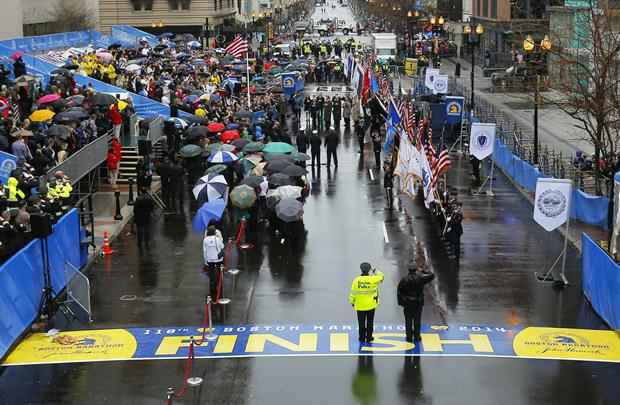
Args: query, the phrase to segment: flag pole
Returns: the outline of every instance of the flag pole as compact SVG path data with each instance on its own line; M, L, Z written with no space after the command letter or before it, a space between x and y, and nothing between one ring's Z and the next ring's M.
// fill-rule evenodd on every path
M246 50L246 75L247 97L247 102L248 110L250 110L251 106L250 88L250 84L249 63L249 47L250 43L248 42ZM245 23L246 40L247 42L247 20Z

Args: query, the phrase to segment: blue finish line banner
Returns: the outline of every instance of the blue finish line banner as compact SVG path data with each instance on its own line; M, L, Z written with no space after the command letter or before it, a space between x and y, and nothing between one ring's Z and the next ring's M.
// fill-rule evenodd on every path
M511 328L474 325L423 325L421 339L417 344L406 342L403 325L376 325L373 344L360 344L355 326L343 324L317 324L313 325L275 325L219 326L213 329L218 338L194 348L196 358L282 357L287 356L358 356L362 355L395 356L495 357L610 362L620 362L620 338L614 331L540 327L519 327ZM194 327L163 327L70 331L51 337L41 333L30 335L8 356L3 366L110 361L182 359L187 357L191 339L201 340L202 329Z

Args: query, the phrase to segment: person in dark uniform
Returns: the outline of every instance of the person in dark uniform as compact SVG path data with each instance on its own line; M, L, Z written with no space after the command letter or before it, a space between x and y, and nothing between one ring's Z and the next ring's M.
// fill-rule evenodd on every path
M355 133L357 137L358 141L359 149L359 154L363 154L364 149L365 127L362 119L358 119L355 124Z
M480 160L475 157L475 156L471 155L470 160L470 162L472 166L473 175L474 179L474 186L478 186L481 184L480 171Z
M311 159L312 165L313 169L315 166L315 160L318 167L320 170L321 160L321 140L318 134L318 130L313 130L312 135L310 139L311 153L312 161Z
M145 187L139 189L138 196L134 201L133 210L133 219L136 226L138 245L141 250L144 244L148 249L150 242L150 228L151 216L154 209L154 204Z
M462 222L463 218L462 209L462 202L458 202L454 204L453 210L448 220L448 226L446 230L447 238L451 245L454 254L449 257L458 261L460 258L460 250L461 252L460 243L461 236L463 233Z
M398 305L402 306L404 310L406 337L406 342L421 341L421 319L424 302L424 286L433 280L435 275L426 269L426 265L423 251L420 244L418 243L415 263L410 263L408 270L409 274L402 278L398 284L397 295Z
M326 97L326 98L323 110L324 125L324 129L326 130L331 127L332 104L332 102L330 96Z
M296 139L296 143L298 151L301 153L306 153L309 142L308 135L307 135L305 130L300 130L298 135Z
M168 158L164 157L161 163L157 167L156 171L160 177L161 189L162 200L167 209L171 209L170 203L171 201L171 184L170 180L171 174L171 166Z
M375 157L375 165L377 170L381 170L381 152L382 146L380 134L374 134L372 137L373 149Z
M384 169L384 186L388 208L391 210L393 206L393 173L392 169L389 164L385 164Z
M338 134L332 126L326 135L324 143L326 148L327 156L327 166L329 170L331 166L331 160L333 156L334 164L336 169L338 168L337 149L339 142L339 138Z
M317 118L317 123L319 131L323 131L323 120L324 120L323 116L323 112L325 101L324 97L320 94L317 98L317 113L318 111Z
M332 113L333 117L334 127L337 131L340 131L340 126L342 107L342 103L340 97L334 97L333 101L332 102Z
M319 108L318 101L314 96L311 100L310 105L310 109L312 124L312 129L317 129L318 122L319 116Z
M180 212L182 212L183 208L184 200L184 168L178 161L174 160L170 164L170 173L169 182L171 197L171 210L176 210L177 204Z

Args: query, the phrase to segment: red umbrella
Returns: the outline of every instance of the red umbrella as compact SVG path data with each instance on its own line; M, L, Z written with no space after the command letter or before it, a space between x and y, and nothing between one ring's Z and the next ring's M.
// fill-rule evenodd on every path
M23 53L19 51L17 51L13 53L10 58L15 61L22 57L23 55Z
M41 105L48 104L52 103L62 98L61 97L61 96L57 94L49 94L44 96L43 96L37 100L37 104Z
M208 127L209 132L215 133L223 131L225 129L225 125L221 123L214 122L209 124L208 123L207 129Z
M221 142L225 143L229 143L235 140L240 138L240 133L236 130L225 130L220 137Z

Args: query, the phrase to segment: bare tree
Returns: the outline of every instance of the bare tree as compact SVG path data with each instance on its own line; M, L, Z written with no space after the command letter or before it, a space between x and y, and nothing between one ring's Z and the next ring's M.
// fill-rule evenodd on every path
M563 96L553 101L559 108L577 121L576 127L583 130L594 147L596 192L601 193L600 175L602 170L598 162L602 159L613 165L618 150L620 139L620 32L618 31L620 20L616 10L612 10L600 1L597 6L594 1L590 0L590 6L575 10L576 14L572 37L564 35L553 35L552 63L558 63L560 75L557 79Z
M84 0L58 0L56 4L50 9L50 14L55 22L55 30L59 32L78 31L91 29L95 27L95 18L93 10L89 8Z

